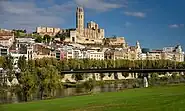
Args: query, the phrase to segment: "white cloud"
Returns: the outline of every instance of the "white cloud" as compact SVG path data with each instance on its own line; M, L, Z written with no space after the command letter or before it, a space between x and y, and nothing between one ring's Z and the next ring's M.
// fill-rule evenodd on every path
M132 24L130 22L126 22L125 25L127 27L131 26Z
M49 3L44 3L44 4L49 6L41 7L41 6L37 4L36 0L25 0L27 1L21 0L0 0L0 19L1 28L6 28L11 29L15 28L20 29L26 29L29 31L34 31L36 26L45 26L58 27L65 22L66 22L68 15L69 15L73 14L70 12L74 12L77 6L77 5L81 5L85 8L87 8L100 11L106 11L112 9L121 7L121 5L113 3L106 1L106 2L102 0L70 0L61 4L57 4L50 0L44 1Z
M184 24L173 24L169 25L169 28L180 28L184 27Z
M146 17L146 14L142 12L124 12L125 15L129 16L133 16L137 17L142 18Z
M85 8L94 9L98 11L106 11L112 9L119 8L123 6L119 4L106 2L102 0L74 0L76 4L84 7Z
M13 28L23 28L29 30L27 31L32 31L36 29L34 28L41 25L48 26L56 26L56 27L63 22L64 22L64 18L60 18L61 14L57 15L58 14L55 8L53 7L48 8L50 9L44 8L38 8L34 1L26 2L20 1L16 2L10 1L0 1L0 6L1 8L0 13L0 17L2 20L0 22L2 28L3 25L3 27L12 29Z

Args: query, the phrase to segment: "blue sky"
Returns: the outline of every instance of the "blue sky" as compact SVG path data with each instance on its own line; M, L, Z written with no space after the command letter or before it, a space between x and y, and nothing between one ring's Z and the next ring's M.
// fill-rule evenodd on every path
M86 23L91 20L92 20L98 23L100 27L105 29L106 36L113 36L111 35L123 36L130 45L134 45L138 39L142 47L156 48L161 48L167 46L172 46L177 44L181 44L185 49L185 42L184 44L185 36L184 26L185 22L185 14L183 11L185 10L184 3L185 5L185 0L136 0L0 0L0 27L3 28L11 29L13 28L26 29L30 31L34 31L36 26L47 26L65 28L75 28L75 10L78 5L83 6L85 11L85 19Z

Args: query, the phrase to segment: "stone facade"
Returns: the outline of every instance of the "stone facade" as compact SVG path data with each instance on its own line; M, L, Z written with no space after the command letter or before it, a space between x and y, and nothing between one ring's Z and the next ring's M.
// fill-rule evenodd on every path
M142 60L169 60L173 61L182 62L184 61L184 52L182 51L182 47L179 45L178 45L174 47L164 47L163 50L153 50L146 53L142 53Z
M99 25L96 23L92 21L91 20L88 24L87 22L87 27L85 27L84 20L85 14L84 16L84 11L82 7L77 7L76 14L76 29L68 31L63 30L65 31L61 32L64 33L68 32L69 34L69 38L68 38L64 41L70 42L74 42L84 44L102 44L102 40L103 40L105 35L104 33L104 29L99 28Z
M14 33L9 31L1 30L0 31L0 45L4 46L9 47L13 44L14 40Z
M140 45L138 41L136 42L136 46L133 46L122 48L109 49L105 51L105 59L111 59L115 60L118 59L133 60L139 60L141 59L141 55L142 53Z
M126 47L126 42L124 37L109 37L104 39L104 44L107 44L111 46L121 46Z
M38 27L37 26L36 31L37 33L43 36L46 35L54 36L59 32L62 30L59 28L45 27L40 27L42 26Z

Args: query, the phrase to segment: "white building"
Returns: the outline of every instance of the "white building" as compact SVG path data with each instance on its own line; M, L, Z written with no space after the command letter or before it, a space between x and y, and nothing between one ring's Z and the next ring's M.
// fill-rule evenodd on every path
M84 58L82 50L78 49L74 49L73 52L74 55L72 56L76 59L83 59Z
M35 43L35 39L31 38L16 38L16 42L19 43Z
M167 47L163 48L164 53L163 56L165 60L170 60L179 62L183 62L184 60L184 51L183 51L181 46L179 45L175 46L177 47Z
M88 51L83 51L84 58L92 59L97 60L104 60L104 52L99 52L95 50L86 50Z

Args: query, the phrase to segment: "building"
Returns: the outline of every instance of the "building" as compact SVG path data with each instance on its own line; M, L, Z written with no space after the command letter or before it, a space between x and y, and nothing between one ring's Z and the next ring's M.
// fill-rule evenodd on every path
M106 38L105 37L104 42L105 45L114 46L121 46L126 47L126 42L124 38L125 37L108 37L110 38Z
M76 39L77 37L77 42L82 43L92 43L90 42L96 43L100 43L101 45L103 38L104 40L104 29L99 28L99 25L93 21L91 21L88 23L87 24L87 28L85 28L84 23L85 16L84 11L82 7L77 7L76 14L76 27L77 35Z
M142 60L168 60L172 61L183 62L184 60L184 52L182 51L182 47L179 45L178 45L174 47L165 47L161 50L150 50L146 48L144 48L143 47L141 56Z
M129 54L128 49L124 49L122 48L118 49L114 48L116 49L110 49L106 50L104 54L105 54L105 59L113 59L114 60L119 59L123 59L128 60L128 58Z
M38 34L43 36L46 35L54 36L59 32L62 30L59 28L45 27L43 27L39 26L41 27L36 27L36 33L38 33Z
M46 35L54 36L58 33L65 34L65 42L70 42L84 44L102 44L102 40L104 39L105 34L104 29L100 28L99 29L99 25L93 21L91 21L87 23L87 27L85 27L85 21L84 23L85 16L84 11L82 7L77 7L76 12L76 28L68 29L64 29L48 27L41 27L41 26L36 28L36 33L43 35L41 36L48 34Z
M147 58L145 59L150 60L161 60L162 59L162 55L163 51L161 50L153 50L148 53L147 54Z
M84 50L83 53L83 58L85 59L89 59L100 60L104 60L104 52L101 52L96 50L86 49L88 50Z
M44 45L46 44L39 43L35 43L33 46L33 57L34 59L38 59L46 57L51 58L55 58L56 56L56 51L50 46Z
M0 56L5 56L9 54L9 48L5 46L0 45Z
M76 59L83 59L84 55L83 56L83 51L80 49L75 49L73 50L74 54L73 52L74 55L72 56Z
M0 30L0 45L9 47L13 44L14 40L14 33L9 31Z
M179 45L178 45L174 47L164 47L163 50L164 53L162 55L163 59L168 60L176 61L179 62L183 62L184 60L184 53L181 46Z
M35 39L34 39L30 37L28 38L17 38L14 40L18 43L33 43L31 44L35 43Z
M68 32L69 34L69 38L68 38L64 41L77 42L75 43L86 44L102 44L102 40L103 40L105 35L104 34L104 29L99 28L99 25L93 21L91 21L87 23L87 27L85 27L85 21L84 23L85 16L84 11L82 7L77 7L76 12L76 28L74 29L69 30L69 32L65 30L62 32L64 33Z
M128 55L129 53L128 59L131 60L141 60L142 59L141 56L142 50L140 46L140 44L137 40L136 45L137 46L131 46L127 49L129 50L128 53L129 51Z

